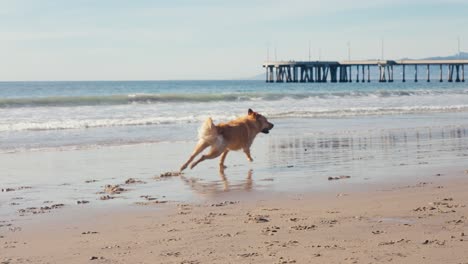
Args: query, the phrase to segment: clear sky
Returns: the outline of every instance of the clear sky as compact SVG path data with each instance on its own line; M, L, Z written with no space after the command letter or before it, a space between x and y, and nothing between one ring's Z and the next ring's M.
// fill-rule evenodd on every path
M15 80L156 80L179 79L232 79L252 76L263 72L261 65L267 58L269 48L270 59L274 59L276 50L277 59L308 60L310 41L311 59L343 60L348 58L348 41L351 48L351 59L380 58L382 37L384 41L384 57L390 59L406 57L419 58L431 56L455 54L458 50L457 39L460 38L461 50L468 51L468 0L264 0L237 0L233 1L209 0L167 0L0 0L0 81Z

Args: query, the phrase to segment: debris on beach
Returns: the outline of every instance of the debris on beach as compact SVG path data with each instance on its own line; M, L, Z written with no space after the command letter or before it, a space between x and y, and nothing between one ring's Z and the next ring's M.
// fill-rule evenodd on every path
M23 216L27 214L40 214L50 212L51 210L58 209L66 205L62 204L52 204L54 205L39 207L30 207L23 209L19 209L18 212L21 215L19 216Z
M88 231L80 233L83 235L93 234L97 234L100 232L92 231Z
M93 183L98 181L93 179L91 180L86 180L85 183Z
M107 195L104 195L99 198L101 200L110 200L115 198L115 197Z
M159 198L153 197L149 195L141 195L140 198L143 198L147 201L139 202L135 202L136 205L144 205L159 204L163 204L169 202L166 200L159 200ZM164 195L163 198L165 197Z
M136 205L145 205L143 206L154 204L163 204L169 202L166 200L150 200L152 201L142 202L135 202Z
M180 172L164 172L166 173L161 173L159 177L161 178L165 177L169 177L180 176L184 173Z
M238 203L237 201L226 201L218 203L214 204L211 204L212 207L219 207L223 206L230 205Z
M427 206L421 206L414 209L412 210L415 212L424 212L431 213L427 216L431 216L435 213L441 213L445 214L450 213L455 213L457 208L466 207L463 205L454 203L454 199L451 197L445 197L447 198L443 198L439 201L430 202Z
M141 195L140 198L143 198L147 200L148 201L153 201L159 199L154 197L153 197L149 195Z
M342 176L334 177L328 177L328 179L329 181L334 180L346 179L351 178L351 176L345 175L340 175Z
M19 186L21 187L13 188L4 188L0 189L3 191L1 192L6 192L17 191L26 189L30 189L33 187L27 186Z
M379 246L383 246L392 245L400 243L409 243L410 241L411 240L403 239L404 238L401 239L396 241L390 240L392 241L382 242L381 242L377 245Z
M444 239L443 241L436 239L432 240L426 240L422 242L423 245L434 244L441 246L444 246L446 242Z
M119 193L123 192L127 190L123 188L118 185L106 185L104 191L105 193L112 194L121 194Z
M86 200L85 200L80 200L75 203L80 204L86 204L90 202Z
M313 225L298 225L290 227L290 229L293 229L298 231L313 230L318 226L311 224Z
M132 178L130 178L126 180L125 183L126 184L142 184L146 183L146 182Z
M258 181L274 181L274 178L263 178L265 179L261 179Z
M248 213L249 218L248 219L248 220L244 222L249 223L265 223L270 221L268 215L254 215L256 216L251 215Z

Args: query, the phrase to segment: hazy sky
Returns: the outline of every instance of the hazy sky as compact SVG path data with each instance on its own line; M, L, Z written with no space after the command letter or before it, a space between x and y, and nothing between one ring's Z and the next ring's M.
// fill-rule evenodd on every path
M230 79L251 76L263 72L261 65L266 58L268 46L270 51L270 59L274 59L275 46L278 59L308 60L309 40L311 44L311 58L316 59L337 60L348 59L347 41L351 43L351 59L381 58L381 39L384 38L385 58L422 57L453 54L457 52L457 37L461 39L461 50L468 50L468 0L277 0L237 0L233 1L209 0L190 1L178 0L165 1L134 0L0 0L0 80L121 80L212 79Z

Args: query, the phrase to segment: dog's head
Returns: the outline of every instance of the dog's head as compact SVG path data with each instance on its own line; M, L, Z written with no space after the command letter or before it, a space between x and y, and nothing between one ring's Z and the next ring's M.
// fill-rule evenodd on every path
M262 115L258 113L253 111L252 109L248 109L248 115L253 118L254 118L257 123L259 124L260 128L260 132L267 134L269 133L269 132L274 126L272 123L268 122L267 118Z

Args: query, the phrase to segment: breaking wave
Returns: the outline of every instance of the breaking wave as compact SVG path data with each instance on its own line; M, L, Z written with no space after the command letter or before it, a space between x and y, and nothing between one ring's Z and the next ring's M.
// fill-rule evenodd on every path
M323 99L332 98L391 97L417 96L438 95L468 95L468 90L422 90L410 91L379 90L375 91L324 92L303 92L299 93L293 92L271 93L266 92L260 93L239 93L203 94L199 93L191 94L137 94L119 95L97 96L66 96L19 98L0 98L0 108L42 107L65 107L84 106L107 105L144 104L169 103L195 103L233 101L275 101L285 99L301 100L312 98L319 98Z

